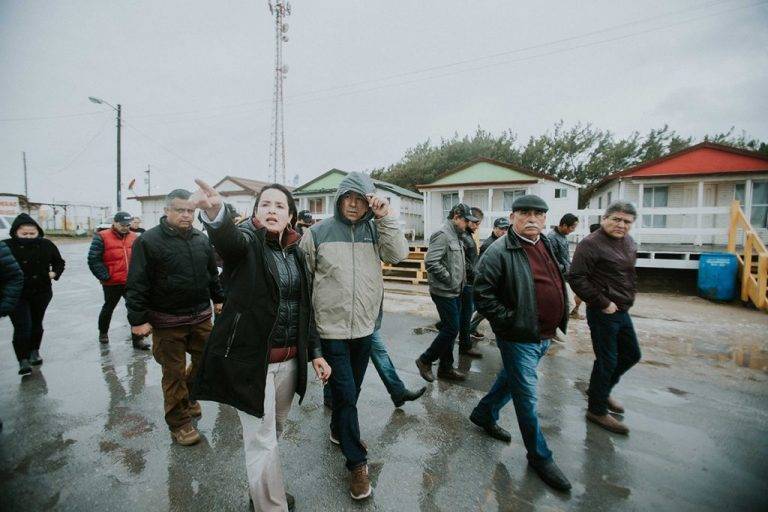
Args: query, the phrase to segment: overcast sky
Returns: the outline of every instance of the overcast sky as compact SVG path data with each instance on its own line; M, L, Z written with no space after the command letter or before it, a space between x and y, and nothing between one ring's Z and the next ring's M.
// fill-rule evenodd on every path
M286 131L288 174L305 181L329 169L364 170L391 164L416 143L473 132L478 125L495 133L511 128L523 140L551 128L556 121L589 122L622 135L668 124L682 134L696 136L736 128L768 141L768 2L758 0L548 1L315 1L293 0L285 62L290 66L286 86ZM23 193L21 151L27 151L30 199L115 204L115 117L111 108L90 103L88 95L123 105L123 183L137 177L139 193L146 193L143 170L152 165L152 193L164 193L175 187L193 188L194 176L215 182L226 174L264 180L269 179L269 148L275 29L265 1L137 0L132 2L71 0L63 1L0 0L0 192ZM123 201L128 210L139 212L135 201Z

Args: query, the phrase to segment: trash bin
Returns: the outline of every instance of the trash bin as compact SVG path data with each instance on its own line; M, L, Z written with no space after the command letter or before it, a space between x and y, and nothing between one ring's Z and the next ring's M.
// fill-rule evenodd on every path
M711 300L720 301L731 301L736 297L737 289L737 284L738 262L736 255L729 253L702 253L699 260L698 283L698 291L700 296Z

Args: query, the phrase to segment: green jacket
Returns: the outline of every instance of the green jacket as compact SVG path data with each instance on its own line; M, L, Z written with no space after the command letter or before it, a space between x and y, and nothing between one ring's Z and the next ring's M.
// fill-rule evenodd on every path
M363 195L375 193L373 181L367 176L358 172L351 172L341 182L335 198L334 215L314 225L304 233L299 245L305 254L309 270L314 279L313 297L312 301L318 334L323 339L357 339L372 334L379 316L383 299L383 285L381 261L393 264L398 263L407 257L409 249L403 234L396 219L389 216L375 220L370 209L363 218L353 224L341 215L340 200L345 193L352 191Z

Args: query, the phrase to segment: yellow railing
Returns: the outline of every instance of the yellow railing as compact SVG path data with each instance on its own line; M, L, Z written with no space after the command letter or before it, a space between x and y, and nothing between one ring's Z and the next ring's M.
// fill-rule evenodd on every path
M739 205L739 201L734 201L731 208L728 243L728 251L735 254L739 261L741 288L741 300L745 302L751 300L756 307L768 311L767 285L768 281L768 251L762 241L747 220ZM737 252L737 236L740 228L743 232L744 239L743 250Z

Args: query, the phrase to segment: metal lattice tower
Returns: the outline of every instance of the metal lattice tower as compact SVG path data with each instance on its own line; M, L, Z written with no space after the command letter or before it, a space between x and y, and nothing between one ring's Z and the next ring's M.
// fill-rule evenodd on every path
M284 21L291 13L290 3L282 0L277 0L274 4L270 1L268 2L270 13L275 19L275 70L272 117L272 130L270 148L270 168L273 181L286 184L286 155L284 117L284 83L289 67L283 63L283 46L288 40L288 24Z

